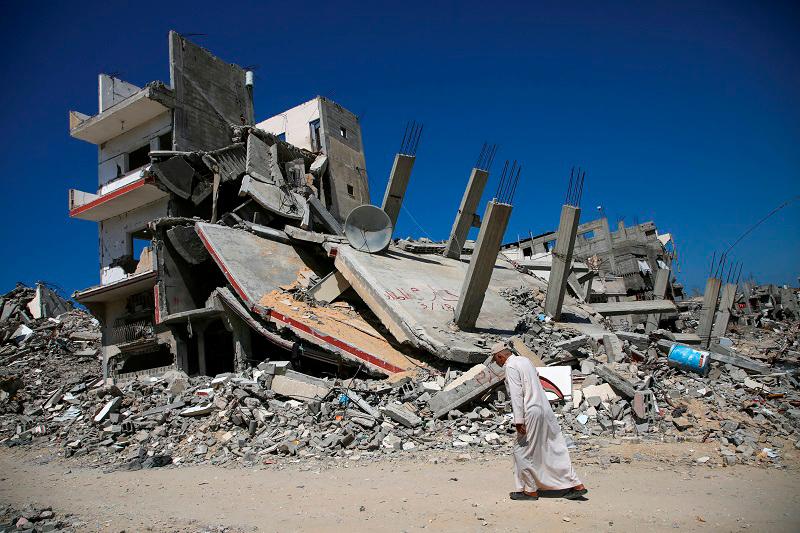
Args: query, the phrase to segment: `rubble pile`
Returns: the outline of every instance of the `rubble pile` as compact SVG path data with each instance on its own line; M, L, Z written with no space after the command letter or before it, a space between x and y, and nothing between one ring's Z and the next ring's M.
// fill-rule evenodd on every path
M32 422L41 415L42 407L54 390L62 390L61 394L67 394L74 383L97 380L101 377L98 355L101 335L98 321L86 312L72 309L55 317L32 319L26 311L27 306L34 297L35 289L19 285L1 298L3 311L0 321L0 333L2 340L0 347L0 415L20 415L9 419L4 416L0 425L0 431L4 434L12 430L21 438L28 438L32 432L41 431Z
M266 363L242 375L226 374L213 378L191 377L175 370L161 377L144 378L119 386L104 386L94 378L74 384L60 399L51 395L36 420L39 431L18 433L5 440L8 445L23 444L35 436L63 448L64 456L87 456L95 463L120 463L126 469L152 468L174 463L200 463L224 464L231 461L254 463L275 455L321 456L360 454L366 458L393 451L438 448L486 447L509 444L512 430L503 391L493 392L487 401L467 412L452 411L446 420L434 420L426 410L426 400L446 383L444 377L399 380L392 384L385 381L355 379L343 381L322 380L292 371L286 362Z
M19 510L9 506L0 507L0 533L24 532L34 533L79 531L86 525L69 514L60 517L49 507L40 507L29 505L23 509Z
M540 291L525 289L504 291L504 296L516 305L529 309L524 326L527 330L523 337L545 364L570 364L573 368L573 397L561 406L562 426L567 433L573 433L578 441L583 437L636 435L642 438L657 438L662 440L717 441L725 464L760 460L779 461L783 445L788 442L800 447L800 396L796 374L800 342L800 324L788 321L766 327L734 326L730 338L721 339L726 345L736 345L738 355L772 365L768 373L756 374L729 363L712 361L708 375L700 375L670 366L663 350L670 345L670 333L660 329L649 336L643 334L644 324L635 324L632 332L617 331L620 337L634 339L621 342L625 360L612 362L606 351L608 347L584 338L583 346L573 341L582 339L573 332L554 328L543 313L544 294ZM690 333L699 322L699 305L680 314L680 326ZM561 343L567 350L553 349Z
M268 361L244 372L192 377L174 369L158 377L144 377L114 385L102 379L97 354L100 334L97 321L82 311L71 311L54 318L32 320L19 312L8 315L3 323L0 440L10 446L32 443L54 445L65 457L81 457L90 462L128 469L150 468L182 463L271 463L277 456L374 458L410 450L487 450L510 445L514 435L509 406L503 387L492 387L438 418L431 412L430 399L467 379L472 370L426 368L389 378L322 379L294 371L289 361ZM636 437L643 440L719 442L720 462L779 462L787 442L800 447L800 401L794 371L800 331L797 323L783 323L778 330L751 330L733 335L736 343L764 346L781 346L770 359L774 372L760 376L728 363L713 362L706 376L671 367L660 349L665 331L647 335L622 332L624 359L609 363L604 345L538 317L533 291L507 291L506 297L532 309L518 338L546 365L571 366L572 396L553 405L568 439L580 445L596 437ZM21 310L33 290L20 286L2 298ZM22 337L12 334L24 322L31 331Z

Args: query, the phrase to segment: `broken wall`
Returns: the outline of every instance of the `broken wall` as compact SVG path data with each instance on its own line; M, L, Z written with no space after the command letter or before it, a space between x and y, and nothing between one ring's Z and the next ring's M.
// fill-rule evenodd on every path
M101 73L98 77L98 111L101 113L137 93L141 88L137 86L106 74Z
M231 144L230 125L254 124L253 106L245 84L245 71L237 65L224 62L206 50L185 39L175 31L169 33L170 79L175 98L173 147L180 151L214 150Z
M354 208L370 202L368 179L360 126L357 116L335 103L320 96L321 120L324 151L328 157L328 178L323 187L325 191L325 200L332 215L342 223Z
M169 214L169 198L165 197L149 204L103 221L99 222L101 284L107 284L124 278L126 274L125 269L119 266L114 266L115 261L133 252L132 234L139 231L146 229L149 222ZM132 259L139 260L138 257Z
M311 136L311 123L320 119L320 98L318 97L283 112L257 124L257 128L277 136L284 135L285 141L297 147L312 151L320 151L320 147L315 145Z
M215 288L225 286L227 282L221 272L211 260L193 226L177 226L164 231L159 229L156 236L159 280L162 302L162 319L167 315L204 308L211 293Z

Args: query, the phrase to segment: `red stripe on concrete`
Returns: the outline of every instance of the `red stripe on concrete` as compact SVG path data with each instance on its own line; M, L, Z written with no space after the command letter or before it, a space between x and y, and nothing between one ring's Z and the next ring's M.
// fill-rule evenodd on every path
M318 331L303 323L282 314L274 310L269 310L267 314L272 318L313 336L344 351L357 358L392 373L398 373L407 370L396 366L340 340Z
M538 376L542 385L545 390L549 390L555 394L559 399L564 400L564 393L549 379L542 376Z
M152 178L142 178L130 184L108 193L88 203L73 209L69 211L69 216L73 217L95 207L126 193L153 182Z
M239 284L235 281L226 265L215 251L205 235L204 234L201 227L196 226L196 231L204 245L212 256L222 271L226 278L240 297L242 298L244 302L252 306L254 305L246 295L244 291Z
M159 293L158 280L154 286L154 293L155 309L154 316L156 324L160 324L161 320L160 309Z

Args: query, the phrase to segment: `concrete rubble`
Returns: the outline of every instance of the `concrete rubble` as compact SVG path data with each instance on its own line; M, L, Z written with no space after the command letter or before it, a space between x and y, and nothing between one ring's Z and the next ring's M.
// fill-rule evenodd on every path
M111 385L101 377L96 321L81 311L72 311L55 319L32 320L33 335L20 345L10 338L1 346L3 395L0 404L0 442L7 446L34 445L53 448L59 454L115 469L135 469L199 463L267 464L281 458L357 457L375 461L388 454L427 450L463 450L483 452L508 447L514 438L509 403L502 385L502 372L490 362L461 370L431 365L407 376L384 379L361 376L322 379L292 369L292 361L265 361L240 373L224 373L215 377L188 376L179 370ZM572 445L590 449L598 439L634 439L640 442L717 442L719 455L703 465L741 463L780 465L782 448L800 445L800 398L794 373L800 328L796 322L783 322L768 331L747 326L730 333L735 346L770 365L770 374L756 374L730 364L712 361L707 376L668 366L663 351L664 329L647 336L647 346L638 348L624 340L623 359L609 364L602 343L588 342L551 322L543 322L535 335L524 333L520 339L547 364L570 365L572 386L565 398L554 401L555 411ZM444 397L452 400L443 414L435 412ZM12 291L23 304L28 291Z
M60 515L53 511L51 507L45 507L29 505L21 509L16 509L10 506L0 506L0 530L4 533L20 532L33 533L62 532L80 531L89 525L69 514Z
M50 446L65 456L112 468L135 469L194 463L266 464L282 458L358 457L369 459L417 450L467 449L482 452L509 446L515 436L501 368L487 358L490 345L503 340L534 363L571 446L591 448L597 440L717 442L720 456L701 462L709 466L742 462L780 465L782 448L800 445L800 400L797 377L800 330L796 288L761 288L731 279L711 278L705 298L687 299L673 271L674 239L648 222L611 231L606 218L580 223L580 193L585 173L570 188L557 231L502 244L520 170L502 174L498 194L479 218L478 200L489 176L495 147L483 146L446 242L392 235L411 176L422 127L408 126L384 195L383 225L349 216L370 199L358 117L322 96L256 124L249 74L170 32L171 85L155 83L142 88L102 75L98 115L72 114L71 135L99 146L98 194L70 190L70 217L102 223L100 237L100 284L72 295L89 313L77 309L46 286L18 287L2 297L0 308L0 444ZM104 163L120 156L106 151L135 142L114 126L121 108L129 118L142 113L135 139L150 138L149 144L124 153L116 170ZM685 345L702 351L701 372L676 363L670 351ZM203 92L203 86L220 82L233 90ZM470 229L480 227L477 241L466 240ZM364 242L351 240L354 227ZM369 249L370 238L383 245Z

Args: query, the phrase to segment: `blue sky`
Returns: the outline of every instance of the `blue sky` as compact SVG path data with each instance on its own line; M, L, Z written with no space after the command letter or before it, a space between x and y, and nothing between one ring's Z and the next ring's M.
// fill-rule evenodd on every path
M67 110L97 113L96 74L108 71L139 85L158 79L168 82L167 30L204 35L191 38L224 59L242 65L258 65L254 100L257 119L266 118L321 93L361 116L373 203L379 202L407 119L423 121L426 127L396 235L446 238L470 170L484 140L501 145L484 201L494 192L503 159L519 159L524 166L506 239L555 229L571 165L587 168L583 220L593 219L600 204L613 224L620 217L628 223L653 219L661 231L674 233L680 254L680 277L688 287L702 287L713 251L720 251L774 207L800 193L800 5L775 2L593 2L504 4L479 2L315 3L260 2L249 4L198 1L189 3L55 3L51 6L17 3L6 7L6 29L0 37L4 70L0 165L4 183L0 237L7 253L0 267L0 290L8 290L18 281L48 280L69 292L98 283L97 224L67 217L67 189L96 190L96 147L68 137ZM795 201L753 232L732 253L758 281L796 284L800 269L800 201Z

